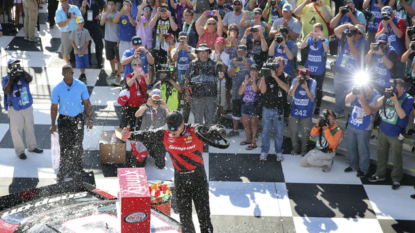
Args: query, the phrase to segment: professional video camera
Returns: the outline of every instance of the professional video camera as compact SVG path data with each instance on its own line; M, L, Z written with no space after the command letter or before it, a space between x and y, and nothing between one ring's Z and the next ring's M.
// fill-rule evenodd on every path
M407 33L409 37L410 37L415 34L415 27L413 26L407 28Z
M346 37L351 37L357 34L357 30L349 30L349 33L348 31L346 35L348 36Z
M172 67L165 70L161 70L157 71L157 74L156 74L160 81L164 82L168 82L171 78L173 75L174 71L175 71L173 67Z
M301 75L299 79L299 83L302 85L306 83L307 79L306 77L307 73L307 70L306 69L302 69L301 71Z
M273 59L271 58L265 63L264 63L260 73L259 76L267 78L267 77L271 77L271 71L276 69L280 67L281 66L277 63L274 63Z
M396 89L394 88L390 88L386 90L384 95L386 99L388 99L392 97L394 93L397 97L398 95L398 93Z
M348 6L344 6L341 11L341 14L343 15L347 14L350 10L351 12L351 8Z
M18 61L12 64L11 65L11 69L10 74L15 77L20 77L22 76L24 71L22 67L21 69L20 62L21 61ZM17 78L16 80L18 80Z
M279 34L275 40L278 44L282 42L284 39L284 37L281 33L280 36Z

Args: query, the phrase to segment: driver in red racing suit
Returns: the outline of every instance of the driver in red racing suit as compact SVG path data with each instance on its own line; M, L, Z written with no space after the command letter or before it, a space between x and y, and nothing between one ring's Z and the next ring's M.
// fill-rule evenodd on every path
M209 192L209 188L203 158L203 148L204 142L199 139L195 133L195 124L185 124L181 113L177 111L173 111L167 115L167 131L161 128L153 130L132 132L130 136L133 140L145 142L163 143L169 153L173 165L175 169L174 178L174 182L176 193L178 210L184 233L191 233L196 232L192 220L192 199L194 202L202 233L208 233L213 232L213 228L210 217Z

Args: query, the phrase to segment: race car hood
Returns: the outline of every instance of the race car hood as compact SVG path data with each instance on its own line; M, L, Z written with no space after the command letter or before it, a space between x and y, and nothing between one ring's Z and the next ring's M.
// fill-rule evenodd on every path
M55 189L59 189L56 185L54 189L55 194L39 195L43 192L38 189L32 190L35 196L26 201L19 201L22 203L15 205L19 198L14 194L0 198L0 204L13 205L0 211L0 232L26 232L31 233L46 232L79 232L94 231L99 229L103 232L119 232L119 221L117 217L118 210L116 198L94 187L84 183L83 185L75 184L71 188L71 183L65 182L67 191L59 192ZM180 232L180 224L166 215L155 209L151 209L151 232ZM22 193L19 194L21 200ZM39 189L45 189L45 187Z

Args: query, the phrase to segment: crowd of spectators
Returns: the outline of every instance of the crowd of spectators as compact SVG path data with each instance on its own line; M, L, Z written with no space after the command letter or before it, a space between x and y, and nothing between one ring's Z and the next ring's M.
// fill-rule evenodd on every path
M129 92L122 109L120 128L130 127L151 129L160 125L152 125L154 120L161 122L169 111L179 110L183 112L185 122L189 122L189 114L193 113L195 123L206 124L220 123L225 113L232 113L233 126L227 137L239 136L239 122L244 126L246 137L239 145L247 145L246 150L257 149L258 125L262 118L261 152L260 160L266 161L270 149L271 129L274 129L275 152L279 161L283 161L282 148L284 122L288 121L291 137L293 155L302 154L301 166L320 166L325 173L330 171L337 146L343 139L343 130L347 134L347 145L349 156L349 165L344 172L358 171L357 177L365 177L369 171L370 157L368 145L376 117L380 119L378 142L378 171L368 179L373 182L384 180L389 148L393 149L394 165L392 173L393 189L398 189L402 178L402 143L414 100L408 90L414 79L415 29L411 27L415 21L415 5L404 1L386 0L347 0L341 3L336 0L334 10L329 0L301 0L297 1L279 0L258 1L252 0L210 0L206 6L189 0L157 0L143 1L93 0L89 1L59 0L60 4L49 4L49 27L57 25L61 33L61 52L69 70L72 55L81 75L78 79L86 84L85 68L92 66L102 68L104 63L103 52L105 47L105 57L111 64L111 73L107 79L108 84L120 86ZM321 111L328 54L337 56L333 65L334 81L335 107L333 111ZM34 31L37 14L37 3L23 0L25 39L34 41ZM319 137L315 150L307 151L307 143L310 135ZM362 73L368 74L369 84L358 84L354 78ZM336 119L348 117L348 128L342 130L337 124ZM92 40L95 46L96 65L91 63ZM321 114L323 118L313 127L312 116ZM154 155L158 167L164 167L157 154L164 152L157 150ZM11 95L9 81L3 80L6 95ZM346 102L351 104L351 112L347 116ZM16 153L21 154L21 147L17 145ZM30 82L28 75L21 82ZM149 149L159 145L148 144ZM32 141L29 150L36 146ZM302 58L298 62L299 49ZM17 10L20 3L15 0ZM299 131L303 137L300 142Z

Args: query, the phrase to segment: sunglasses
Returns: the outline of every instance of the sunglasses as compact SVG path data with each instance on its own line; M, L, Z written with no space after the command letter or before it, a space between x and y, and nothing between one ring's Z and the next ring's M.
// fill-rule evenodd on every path
M242 6L242 4L240 3L235 3L232 5L237 6Z
M255 15L262 15L260 13L256 12L255 11Z
M75 73L73 72L65 72L64 75L73 75Z
M147 8L143 9L145 11L149 11L150 13L151 9Z
M132 64L132 66L135 66L142 67L140 64Z
M216 25L216 23L208 23L208 25Z
M200 52L204 53L208 53L208 50L201 50L203 51L199 51L200 54Z

